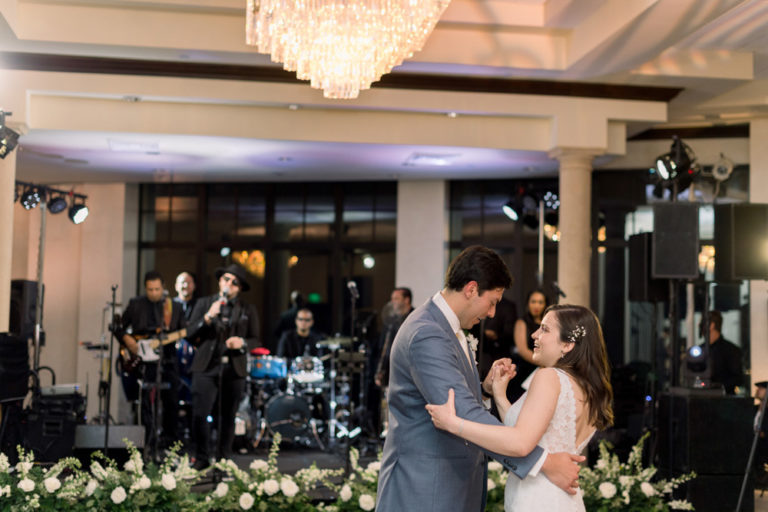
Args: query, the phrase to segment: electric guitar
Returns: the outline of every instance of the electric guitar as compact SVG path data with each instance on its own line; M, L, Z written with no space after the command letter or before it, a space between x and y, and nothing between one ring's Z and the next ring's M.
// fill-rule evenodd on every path
M185 328L180 330L163 334L160 336L155 335L141 336L129 335L137 341L138 347L138 354L133 354L123 345L120 350L122 370L127 373L133 373L141 362L147 363L159 361L160 357L157 349L168 344L173 343L180 339L185 337L187 333Z

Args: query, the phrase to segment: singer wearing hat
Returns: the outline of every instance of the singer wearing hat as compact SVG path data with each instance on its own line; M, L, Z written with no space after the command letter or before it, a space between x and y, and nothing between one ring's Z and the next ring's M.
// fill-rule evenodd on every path
M248 351L258 346L258 319L255 307L245 302L238 294L249 289L246 271L238 265L233 264L216 270L215 274L218 281L219 293L199 299L191 315L187 330L187 338L198 349L192 365L193 432L195 444L195 468L199 470L210 465L210 426L206 418L211 415L215 427L220 428L218 437L219 441L215 454L216 458L229 456L234 436L234 421L237 408L245 388ZM213 408L218 399L219 407Z

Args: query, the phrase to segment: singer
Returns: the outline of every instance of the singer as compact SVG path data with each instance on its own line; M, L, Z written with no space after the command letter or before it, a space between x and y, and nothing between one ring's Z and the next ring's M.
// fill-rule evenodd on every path
M197 470L210 466L210 426L207 419L210 415L214 419L213 424L219 431L215 458L229 458L234 434L234 420L237 408L245 388L248 350L258 346L258 319L255 307L245 302L238 294L250 289L245 268L232 264L226 267L217 269L215 273L220 293L199 299L190 317L187 338L198 349L192 364L193 434L195 445L195 459L194 466ZM217 401L219 405L214 411L214 405Z

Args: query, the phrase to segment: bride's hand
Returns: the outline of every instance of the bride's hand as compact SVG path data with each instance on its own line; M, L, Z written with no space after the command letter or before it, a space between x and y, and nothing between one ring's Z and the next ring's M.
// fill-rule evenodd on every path
M425 407L430 415L434 425L439 429L446 430L452 433L456 433L458 428L458 424L460 420L456 415L455 410L455 405L454 390L450 389L448 393L448 399L444 404L440 405L427 404Z
M500 365L493 368L493 375L492 379L493 393L494 397L502 396L506 397L506 392L509 381L513 378L516 373L513 364L510 369Z

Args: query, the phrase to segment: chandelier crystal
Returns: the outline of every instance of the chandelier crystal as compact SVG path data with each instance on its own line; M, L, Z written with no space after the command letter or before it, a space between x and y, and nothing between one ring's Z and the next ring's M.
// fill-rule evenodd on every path
M355 99L361 90L367 89L383 75L421 49L450 0L247 0L246 43L257 47L259 53L269 53L274 62L282 62L285 70L296 72L298 79L310 81L311 87L323 90L326 98Z

